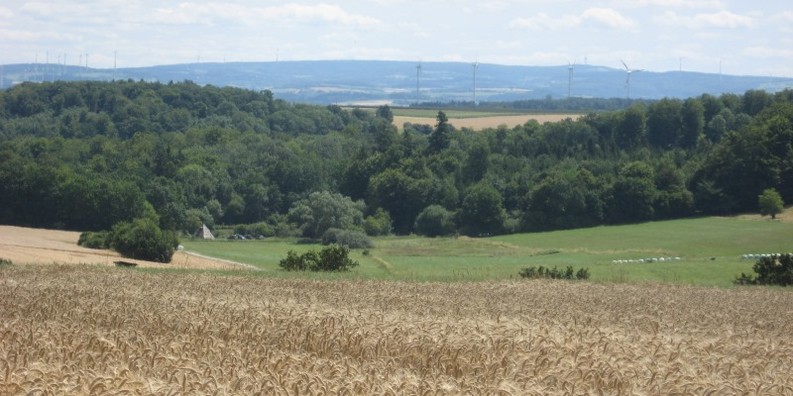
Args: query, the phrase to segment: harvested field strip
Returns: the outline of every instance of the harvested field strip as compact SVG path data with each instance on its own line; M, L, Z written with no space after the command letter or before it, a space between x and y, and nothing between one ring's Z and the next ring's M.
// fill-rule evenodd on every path
M501 125L505 125L509 128L524 124L531 120L535 120L540 123L551 122L557 122L568 118L575 119L579 118L581 114L526 114L522 115L506 115L476 116L453 118L451 115L448 122L459 129L464 128L469 128L473 130L481 130L489 128L496 128ZM437 122L435 117L394 116L393 124L401 129L406 122L416 124L435 125Z
M612 285L558 281L494 282L451 284L362 281L283 280L175 272L153 274L141 271L71 266L9 266L0 269L0 394L176 393L181 394L538 394L793 394L793 334L793 292L764 288L716 289L679 286Z

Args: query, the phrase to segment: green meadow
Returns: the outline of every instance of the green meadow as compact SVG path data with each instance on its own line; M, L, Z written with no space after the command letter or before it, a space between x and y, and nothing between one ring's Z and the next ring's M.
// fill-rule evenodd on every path
M310 249L320 250L320 245L300 244L288 239L272 239L260 241L210 241L190 240L182 241L187 250L209 256L255 265L261 271L256 274L280 277L308 276L323 279L344 277L389 280L428 281L471 281L515 279L520 269L531 266L588 268L593 282L668 283L729 287L734 278L742 272L750 273L754 261L742 259L742 255L752 253L781 253L793 251L793 222L710 217L539 233L516 234L485 238L430 238L411 236L375 238L375 249L351 251L351 256L361 264L351 272L342 274L298 274L281 271L278 264L290 249L300 253ZM677 256L681 260L647 263L615 263L614 260L634 260Z

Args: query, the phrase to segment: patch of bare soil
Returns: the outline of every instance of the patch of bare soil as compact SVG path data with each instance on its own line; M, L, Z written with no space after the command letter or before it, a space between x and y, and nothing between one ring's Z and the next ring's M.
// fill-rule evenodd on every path
M0 225L0 258L10 260L15 264L84 264L113 266L115 261L135 262L139 267L148 268L216 269L229 270L243 270L249 268L234 263L190 254L180 251L175 253L171 262L167 264L123 258L116 252L110 250L90 249L78 246L79 232L39 229Z

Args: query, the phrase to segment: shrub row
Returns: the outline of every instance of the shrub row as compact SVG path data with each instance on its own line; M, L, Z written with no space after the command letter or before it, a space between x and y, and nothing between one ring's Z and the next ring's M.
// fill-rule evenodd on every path
M323 245L328 245L335 244L345 246L350 249L365 249L375 247L370 237L363 232L333 228L329 228L322 236L321 241Z
M111 248L110 243L110 233L107 231L92 232L91 231L87 232L82 232L78 240L78 245L84 247L94 249L107 249Z
M114 249L124 257L166 263L170 262L179 242L174 232L160 229L156 222L150 219L136 219L131 222L122 222L114 225L112 231L88 232L82 233L78 240L78 245L89 248L98 249Z
M345 272L359 265L357 261L348 258L349 248L338 245L330 245L318 252L313 250L307 252L300 255L290 250L285 258L280 261L279 266L286 271L341 272Z
M754 275L749 275L742 273L733 282L738 285L773 285L784 286L793 285L793 255L789 254L785 254L774 257L761 257L753 266Z
M535 267L533 266L522 269L519 274L522 278L537 279L541 278L558 279L568 279L570 280L574 279L581 280L589 279L590 275L587 268L581 268L576 272L572 266L568 266L565 270L560 270L555 266L552 268L546 268L543 266Z

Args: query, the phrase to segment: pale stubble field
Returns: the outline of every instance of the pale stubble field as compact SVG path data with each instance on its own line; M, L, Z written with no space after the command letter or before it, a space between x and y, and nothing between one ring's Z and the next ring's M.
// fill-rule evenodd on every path
M535 120L541 124L547 122L557 122L569 118L574 120L580 117L582 114L522 114L520 115L504 115L492 116L470 117L460 117L458 118L450 116L449 123L458 129L467 128L477 131L489 128L497 128L502 125L506 125L510 129L516 126L522 125L531 120ZM437 125L437 120L432 117L419 117L395 115L393 124L400 128L407 122L415 124Z

